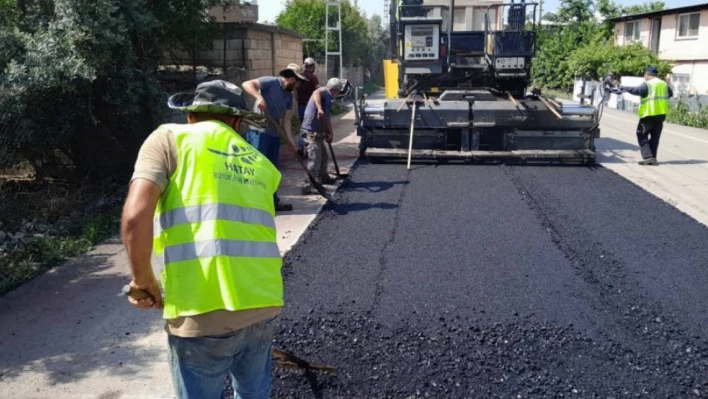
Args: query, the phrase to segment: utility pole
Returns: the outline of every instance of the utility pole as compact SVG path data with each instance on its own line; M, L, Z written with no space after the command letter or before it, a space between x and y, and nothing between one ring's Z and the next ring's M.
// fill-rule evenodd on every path
M384 26L388 26L389 22L389 0L382 0L384 1L383 18L383 24Z
M334 74L341 76L343 73L342 50L342 35L341 12L341 4L340 0L328 1L326 4L326 8L325 55L325 76L330 77L328 66L330 56L337 56L339 60L339 70ZM337 51L329 51L332 47L330 41L331 40L330 33L331 31L334 35L334 31L338 37L338 42ZM337 10L336 25L330 26L330 8L333 8Z

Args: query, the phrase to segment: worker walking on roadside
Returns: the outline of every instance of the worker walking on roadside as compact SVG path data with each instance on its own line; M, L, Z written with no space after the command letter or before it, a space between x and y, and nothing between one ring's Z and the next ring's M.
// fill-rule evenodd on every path
M306 108L300 134L304 138L307 156L307 168L320 184L332 184L335 180L328 174L328 156L324 141L331 143L333 136L331 121L331 104L335 96L339 94L343 86L342 80L332 77L327 83L326 87L315 90L310 99ZM317 192L308 179L302 189L302 195L316 194Z
M304 70L303 75L307 78L308 82L301 83L296 92L298 108L298 116L301 123L303 122L306 107L314 91L320 88L319 80L315 74L316 68L316 62L313 58L309 57L304 60ZM304 137L298 135L298 150L301 156L305 157L304 142Z
M304 60L304 70L303 75L308 80L298 87L297 91L298 115L301 122L304 120L304 114L308 103L314 91L320 88L320 82L315 74L316 70L316 61L312 58L309 57Z
M637 87L627 87L621 86L619 91L628 93L633 95L640 96L640 105L638 113L640 118L636 132L643 160L638 163L644 165L652 165L657 164L657 159L659 143L664 121L669 109L669 98L673 96L673 92L666 82L657 77L658 71L656 67L650 66L645 71L644 77L646 81Z
M307 80L300 72L300 67L294 63L289 65L286 69L281 70L278 77L263 77L247 81L243 85L243 90L257 100L253 111L260 113L267 110L273 119L281 123L286 132L291 145L296 145L293 140L291 123L294 105L293 92L299 85ZM252 125L247 132L247 141L270 160L277 169L279 167L280 147L280 137L275 126L269 125L264 129ZM276 193L274 199L276 211L292 211L292 204L282 203Z
M140 149L123 212L121 233L128 254L132 276L130 286L148 292L152 297L138 300L129 297L131 304L142 309L163 309L169 349L168 357L174 386L179 399L221 399L226 375L231 376L236 397L244 399L268 399L271 388L271 342L283 304L282 262L276 239L273 197L282 175L271 162L243 139L235 129L242 122L265 126L265 117L248 111L240 88L228 82L218 80L200 84L194 93L175 94L168 101L169 107L187 112L188 124L168 124L160 126L149 136ZM151 265L152 251L163 269L160 275L164 293L163 297Z

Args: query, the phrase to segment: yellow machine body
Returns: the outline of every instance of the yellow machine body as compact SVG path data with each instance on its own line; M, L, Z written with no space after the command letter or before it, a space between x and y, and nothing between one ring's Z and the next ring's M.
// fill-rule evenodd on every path
M385 97L388 99L393 99L398 98L398 92L399 86L398 82L399 74L399 65L397 61L391 60L384 60L383 63L384 76L385 90Z

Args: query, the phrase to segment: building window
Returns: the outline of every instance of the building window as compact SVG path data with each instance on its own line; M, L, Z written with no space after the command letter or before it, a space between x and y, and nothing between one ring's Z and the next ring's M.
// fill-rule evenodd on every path
M691 83L691 74L681 74L673 73L671 76L671 84L676 95L688 95L690 91Z
M678 38L694 38L698 36L699 27L700 13L693 13L689 14L685 14L679 15L678 26Z
M454 9L453 26L453 31L467 31L466 17L466 13L467 9L464 7L457 7Z
M630 21L625 23L625 42L634 41L640 41L640 21Z
M485 31L485 19L487 8L485 7L473 7L472 27L471 30L474 31ZM494 21L490 21L490 29L494 31Z

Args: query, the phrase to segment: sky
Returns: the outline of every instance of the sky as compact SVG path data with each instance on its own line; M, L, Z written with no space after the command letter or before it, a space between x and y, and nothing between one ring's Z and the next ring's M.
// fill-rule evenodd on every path
M285 4L285 0L258 0L259 8L259 22L273 22L275 18L283 9ZM384 2L390 0L358 0L360 8L366 12L367 16L375 14L383 15ZM708 0L664 0L666 8L673 8L704 3ZM557 0L544 0L543 5L544 13L555 11L561 1ZM641 4L647 2L642 0L626 0L616 2L629 5Z

